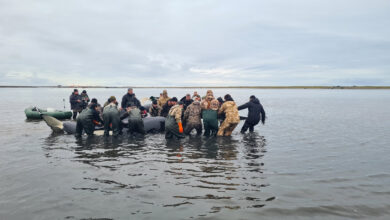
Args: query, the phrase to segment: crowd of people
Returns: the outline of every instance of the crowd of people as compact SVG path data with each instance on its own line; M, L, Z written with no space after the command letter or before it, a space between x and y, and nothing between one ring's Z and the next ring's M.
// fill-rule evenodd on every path
M248 115L242 128L240 133L244 133L248 130L253 133L254 127L261 121L264 125L266 117L264 109L259 100L254 95L250 96L249 100L250 101L238 107L231 95L226 94L222 100L222 97L215 98L212 90L207 90L206 96L202 97L195 91L192 96L187 94L179 100L175 97L170 98L166 89L161 93L159 97L150 97L151 105L146 109L136 97L132 88L129 88L127 93L122 97L121 104L118 103L116 97L112 96L104 103L103 107L99 104L96 98L90 100L85 89L80 95L75 88L70 97L70 102L73 113L73 119L77 121L76 130L76 136L81 137L83 130L88 136L93 135L96 126L104 126L104 135L108 137L110 129L114 137L122 134L123 125L121 122L124 118L128 118L128 132L145 134L144 124L142 118L147 117L165 117L165 139L175 138L179 139L191 134L194 129L197 135L201 135L204 129L203 136L230 136L240 121L239 110L248 109Z

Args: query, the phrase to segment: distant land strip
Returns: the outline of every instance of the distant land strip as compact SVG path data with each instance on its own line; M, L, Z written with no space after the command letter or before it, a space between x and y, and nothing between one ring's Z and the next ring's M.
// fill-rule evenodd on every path
M54 86L28 86L6 85L0 85L0 88L148 88L155 89L153 88L170 89L168 88L175 89L206 89L210 88L215 89L390 89L390 86L86 86L80 85L64 86L60 85Z

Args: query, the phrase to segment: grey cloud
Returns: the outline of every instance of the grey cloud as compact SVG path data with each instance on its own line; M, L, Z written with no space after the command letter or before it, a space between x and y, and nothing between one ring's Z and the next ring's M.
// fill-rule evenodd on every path
M150 1L117 1L113 2L101 1L32 1L22 0L20 1L0 1L0 74L1 84L40 84L44 83L61 84L119 85L302 85L350 84L365 85L382 85L389 84L390 28L389 2L377 0L368 2L361 0L335 1L311 1L307 0L287 1L166 1L162 2ZM38 81L27 77L29 73L34 73ZM18 79L11 77L14 72L21 73Z

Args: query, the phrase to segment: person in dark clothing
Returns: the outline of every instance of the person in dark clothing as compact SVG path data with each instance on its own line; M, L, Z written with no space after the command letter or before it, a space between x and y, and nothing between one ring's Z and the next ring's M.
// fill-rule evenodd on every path
M221 125L225 119L225 115L224 113L219 115L218 116L219 125ZM217 99L219 103L219 108L223 105L224 101L222 98L223 97L218 97Z
M74 89L73 93L71 94L69 98L71 106L71 110L73 111L73 120L76 120L77 114L77 113L81 113L81 112L83 109L82 96L80 95L79 94L77 89Z
M121 134L121 130L122 130L120 118L120 113L117 106L118 104L114 95L109 98L110 103L105 107L104 108L103 112L104 126L104 136L109 136L109 131L111 128L113 132L113 136L116 137Z
M82 107L83 109L87 108L88 105L90 101L89 97L86 90L83 90L81 94L82 100Z
M149 109L149 113L151 116L152 117L156 117L161 115L162 108L159 106L157 100L154 100L152 103L152 104Z
M251 96L250 97L250 101L245 104L238 107L238 110L240 110L248 108L248 116L241 130L241 133L245 133L248 129L249 127L249 131L252 132L254 131L254 126L258 124L261 121L263 125L265 122L266 115L263 106L261 105L259 100L253 95Z
M126 109L128 107L133 105L140 109L141 105L140 101L136 98L132 88L129 88L128 91L128 93L123 96L121 104L122 109Z
M173 99L175 98L175 102L177 102L177 98L174 97L174 98L171 99L166 102L163 106L161 112L161 116L166 117L167 117L170 110L173 105L172 102Z
M186 94L186 96L185 96L180 100L183 104L183 110L185 111L188 106L192 104L193 100L194 99L192 99L190 94Z
M98 111L101 118L102 120L103 118L103 107L99 104L97 99L96 98L92 98L90 103L88 104L87 109L88 107L89 109L92 104L96 104L97 106L97 111Z
M101 119L97 110L97 104L92 104L89 109L86 109L80 113L81 114L77 117L76 132L76 137L81 137L83 131L84 129L85 133L89 136L92 136L95 129L95 125L97 125L104 122Z
M134 105L133 105L127 108L128 115L129 113L128 126L129 130L127 131L131 134L135 133L136 132L141 134L145 134L144 123L143 123L141 110Z

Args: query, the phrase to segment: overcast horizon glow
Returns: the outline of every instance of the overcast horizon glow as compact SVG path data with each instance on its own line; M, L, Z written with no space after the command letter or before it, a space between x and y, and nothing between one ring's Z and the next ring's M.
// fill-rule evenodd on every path
M390 0L348 0L336 1L302 0L210 1L138 1L122 0L114 1L70 0L66 1L44 0L30 1L26 0L14 1L0 0L0 85L54 85L147 86L245 86L340 85L344 86L357 85L390 85Z

